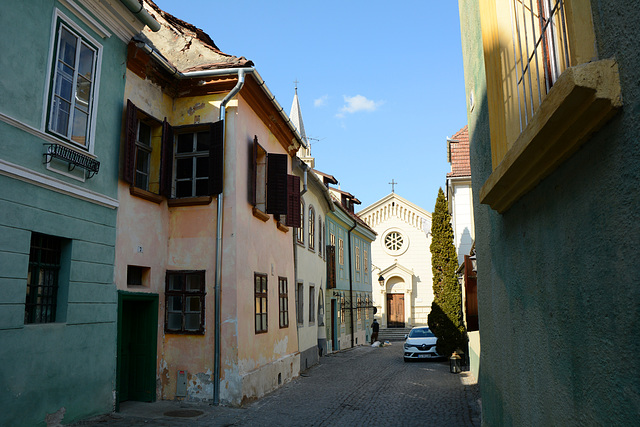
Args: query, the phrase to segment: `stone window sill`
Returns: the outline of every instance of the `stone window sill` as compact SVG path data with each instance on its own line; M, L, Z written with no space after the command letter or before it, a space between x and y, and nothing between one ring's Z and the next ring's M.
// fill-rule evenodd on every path
M164 198L163 196L144 190L134 186L130 186L130 194L137 197L153 202L157 204L160 204Z
M201 205L209 205L213 199L213 196L201 196L199 197L192 197L172 199L168 199L168 206L171 207L192 206Z
M527 126L484 184L480 192L480 202L503 214L517 201L573 154L589 137L609 120L622 105L621 93L617 62L611 58L569 68L558 79Z
M264 222L268 221L270 217L271 216L265 213L261 210L256 207L253 207L252 210L253 216L259 219Z

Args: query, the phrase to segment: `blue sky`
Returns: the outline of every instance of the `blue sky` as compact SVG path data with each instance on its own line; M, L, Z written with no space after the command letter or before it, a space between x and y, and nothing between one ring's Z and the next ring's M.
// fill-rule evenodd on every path
M446 158L446 140L466 124L466 112L458 10L457 1L370 1L353 0L306 2L282 0L268 1L154 0L158 6L169 13L204 30L223 52L250 59L282 107L289 113L294 95L294 80L298 81L298 93L307 137L313 138L311 146L317 169L335 176L344 190L353 194L362 201L361 209L391 193L390 180L397 182L396 193L428 211L433 211L438 189L445 186L445 177L450 168Z

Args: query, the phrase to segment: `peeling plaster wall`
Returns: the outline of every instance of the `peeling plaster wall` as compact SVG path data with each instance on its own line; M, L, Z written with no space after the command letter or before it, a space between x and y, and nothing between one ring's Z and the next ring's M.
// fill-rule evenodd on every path
M212 373L213 369L214 334L215 228L217 218L215 198L209 205L201 206L168 207L165 199L159 204L129 194L129 184L120 181L119 188L120 208L118 214L118 232L116 258L116 281L118 289L132 292L159 294L158 318L157 371L157 397L163 399L175 399L177 374L178 370L184 370L188 372L187 400L196 401L212 399L213 393ZM206 295L205 300L205 335L188 335L168 334L164 333L165 279L167 270L205 270ZM159 120L165 117L174 126L193 124L197 114L201 123L218 121L220 94L204 97L173 99L162 92L161 88L128 71L125 99L131 99L138 108ZM127 265L149 267L148 287L127 287ZM142 253L137 249L142 246Z
M289 293L289 313L295 313L292 229L285 233L278 229L276 221L272 218L264 222L253 216L248 193L248 160L250 156L250 144L256 134L262 147L269 153L286 153L283 147L240 95L237 109L231 108L227 110L227 143L225 164L237 166L225 169L225 204L223 222L223 237L224 241L222 289L222 373L221 400L233 404L239 404L243 399L257 397L252 393L263 393L273 389L273 378L280 374L282 383L288 381L299 372L297 337L295 323L290 322L289 326L281 329L278 322L278 276L287 278ZM268 274L268 333L255 334L255 315L254 272ZM274 362L283 359L292 359L288 368ZM245 380L250 372L252 385L248 389Z

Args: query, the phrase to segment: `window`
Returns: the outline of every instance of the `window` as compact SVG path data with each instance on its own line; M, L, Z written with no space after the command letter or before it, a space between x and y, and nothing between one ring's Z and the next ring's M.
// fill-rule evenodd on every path
M94 101L97 90L96 81L99 71L97 66L100 55L100 46L88 37L73 29L58 18L56 25L56 35L54 49L48 111L48 131L89 151L94 112Z
M194 197L208 195L210 134L208 130L196 132L187 132L176 135L175 152L175 198Z
M318 218L318 254L322 259L323 255L323 229L322 222L321 218Z
M358 246L356 246L355 251L355 265L356 271L360 271L361 267L360 262L360 247Z
M288 287L287 278L279 277L279 324L280 328L288 327L289 323L288 310Z
M165 293L166 299L165 306L166 310L165 323L165 331L169 333L198 334L204 334L205 314L205 271L167 271L166 276L166 288Z
M298 283L296 292L297 314L297 323L301 326L304 322L304 287L303 283Z
M251 155L250 163L249 194L249 201L255 209L253 215L265 221L269 218L263 214L275 214L278 219L280 215L285 215L285 226L301 228L299 221L301 213L297 211L301 208L300 191L300 177L288 174L288 154L269 153L259 144L257 136L254 136L250 151Z
M403 244L403 236L398 232L394 231L387 234L384 241L387 248L391 251L398 251L402 248Z
M315 288L314 286L310 286L309 291L309 323L311 324L315 323Z
M362 300L360 296L358 296L357 299L357 320L360 321L361 319L362 304Z
M137 108L134 103L128 100L126 115L126 135L124 155L123 179L134 187L155 194L163 195L168 198L187 198L220 194L222 190L223 163L222 154L222 134L224 122L220 121L213 123L173 127L167 121L161 122ZM140 192L131 193L141 196ZM162 199L150 199L158 202Z
M267 302L267 275L265 274L254 273L255 311L255 334L268 332Z
M315 211L312 205L309 208L309 219L308 217L309 225L309 236L308 247L311 251L315 249Z
M59 274L61 266L61 257L64 240L57 237L36 233L32 233L30 246L29 265L27 280L24 323L27 324L55 322L58 302Z
M587 140L585 136L597 130L609 120L622 105L618 68L615 59L597 60L596 44L590 0L480 0L480 13L486 74L490 140L493 172L480 190L480 201L502 214L553 171ZM564 128L556 123L565 123Z
M302 245L304 245L304 223L305 225L304 216L304 211L305 213L304 205L304 201L300 200L300 227L297 228L297 242Z
M341 317L341 323L345 323L346 312L346 308L345 297L342 293L340 297Z
M344 265L344 242L342 238L340 238L338 242L338 251L339 263L340 265Z
M326 254L327 260L326 258L327 280L327 288L336 288L336 261L335 246L329 245L326 248Z
M364 272L367 273L368 273L368 252L366 249L363 251L364 261Z

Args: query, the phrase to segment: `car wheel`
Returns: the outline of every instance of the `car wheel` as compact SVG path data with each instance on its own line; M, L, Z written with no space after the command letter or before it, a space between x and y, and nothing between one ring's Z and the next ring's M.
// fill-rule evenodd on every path
M404 362L406 363L410 361L411 360L405 357L404 359L403 357Z

